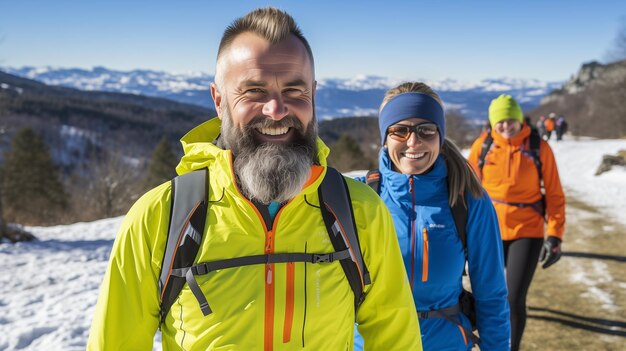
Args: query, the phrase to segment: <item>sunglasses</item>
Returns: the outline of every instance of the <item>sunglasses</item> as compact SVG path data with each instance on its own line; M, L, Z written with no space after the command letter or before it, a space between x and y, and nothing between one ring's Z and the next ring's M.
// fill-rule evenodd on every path
M410 138L411 133L415 133L418 138L424 140L432 140L438 133L437 125L433 123L428 122L412 126L408 125L398 124L390 126L387 131L387 135L395 140L404 142Z

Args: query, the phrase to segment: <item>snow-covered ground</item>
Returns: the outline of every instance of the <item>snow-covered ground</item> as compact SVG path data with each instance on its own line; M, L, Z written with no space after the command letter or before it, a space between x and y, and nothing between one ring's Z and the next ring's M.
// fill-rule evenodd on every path
M560 142L551 141L550 144L555 154L560 176L567 195L571 195L599 209L618 222L626 225L626 167L616 167L612 170L598 176L594 175L605 154L615 155L620 150L626 150L626 140L597 140L589 138L580 138L576 141L572 138L567 138Z
M0 243L0 327L0 350L84 350L100 282L106 268L107 260L121 217L88 223L81 223L65 226L28 228L40 239L36 242L14 244ZM626 224L626 219L623 215L626 211L626 169L618 168L596 177L594 174L604 154L614 154L621 149L626 150L626 140L567 139L558 143L551 141L566 194L575 196L593 206L597 206L609 217ZM160 343L157 335L154 349L160 349ZM363 171L349 173L362 175Z

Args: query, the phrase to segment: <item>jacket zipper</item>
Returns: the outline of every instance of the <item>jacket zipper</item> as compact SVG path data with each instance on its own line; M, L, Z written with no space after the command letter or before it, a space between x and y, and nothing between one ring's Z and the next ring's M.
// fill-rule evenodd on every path
M512 145L510 139L509 142L507 149L507 154L509 155L507 169L507 177L510 181L511 177L511 171L514 155L512 151L511 153Z
M424 227L422 232L423 236L423 252L422 273L422 282L426 282L428 279L428 258L429 254L428 237L428 232L426 227Z
M264 320L265 324L264 333L264 351L273 351L273 333L274 321L275 299L275 287L273 274L274 264L265 264L265 274L266 278L265 285L265 316ZM274 252L274 244L273 231L266 231L266 242L265 253L270 254Z
M409 179L410 191L412 195L411 219L411 269L410 282L411 290L413 291L414 284L415 270L416 238L415 231L415 223L416 217L414 213L415 209L415 202L414 183L413 178L411 175Z
M265 302L264 325L264 351L273 351L273 345L275 300L274 264L265 264ZM275 245L274 229L278 219L283 210L291 201L291 200L282 206L276 214L272 224L272 230L268 229L262 216L254 204L244 196L242 194L240 190L235 186L239 194L250 206L254 211L259 219L264 230L266 239L265 244L265 254L270 254L274 253ZM232 157L232 153L229 154L230 159L232 180L236 178L232 166L233 162Z

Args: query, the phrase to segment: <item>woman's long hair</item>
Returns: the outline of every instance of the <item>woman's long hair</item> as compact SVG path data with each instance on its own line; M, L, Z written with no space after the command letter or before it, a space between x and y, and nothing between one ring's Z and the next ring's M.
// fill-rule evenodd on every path
M447 167L447 171L449 198L449 204L452 208L459 200L459 196L464 196L466 192L476 198L480 198L483 193L483 188L480 181L467 161L462 155L456 145L450 140L446 138L440 152L444 157Z

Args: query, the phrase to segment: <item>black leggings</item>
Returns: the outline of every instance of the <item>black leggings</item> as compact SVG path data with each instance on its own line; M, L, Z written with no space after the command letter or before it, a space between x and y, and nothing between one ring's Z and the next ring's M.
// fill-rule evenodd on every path
M529 287L536 268L540 252L543 242L543 238L521 238L521 239L509 241L503 241L509 304L510 306L511 332L511 350L515 351L519 350L520 345L526 322L526 298Z

